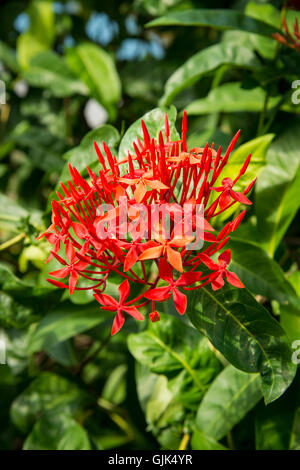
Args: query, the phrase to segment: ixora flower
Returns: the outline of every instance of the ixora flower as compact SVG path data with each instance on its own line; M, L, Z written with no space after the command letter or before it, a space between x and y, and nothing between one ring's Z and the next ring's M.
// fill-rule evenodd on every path
M132 144L133 151L119 162L103 141L103 152L95 142L95 149L101 166L97 172L87 168L89 179L84 179L74 166L69 165L71 180L66 184L61 183L61 192L57 192L58 200L52 200L52 224L39 238L44 237L53 245L49 259L55 258L63 267L50 273L49 282L60 288L69 289L71 295L77 290L91 289L101 309L116 312L111 334L117 333L123 326L126 316L131 316L138 320L143 320L143 308L149 304L152 308L149 318L153 322L161 320L155 305L172 297L178 313L183 315L188 307L186 292L210 285L213 290L221 289L225 281L237 288L244 287L236 275L227 269L231 258L230 249L223 249L230 239L230 234L237 229L245 214L245 210L217 232L213 225L214 218L236 204L252 204L246 196L253 186L255 179L240 193L234 186L245 172L250 162L250 154L234 179L222 178L222 172L238 139L240 130L233 138L225 153L208 145L188 150L186 141L187 123L186 114L184 112L181 137L174 141L170 140L169 122L166 114L164 134L160 131L158 139L151 138L142 120L143 142L138 138ZM107 282L114 276L124 280L119 286L119 295L117 299L105 293ZM135 296L131 293L134 286Z

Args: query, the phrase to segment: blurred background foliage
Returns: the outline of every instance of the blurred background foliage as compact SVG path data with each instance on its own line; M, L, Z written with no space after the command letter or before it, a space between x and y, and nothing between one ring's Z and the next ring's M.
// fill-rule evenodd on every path
M232 242L233 269L256 297L283 326L290 340L300 339L299 206L300 158L299 105L291 103L292 83L300 77L299 52L280 44L272 38L272 33L282 30L281 19L284 15L291 28L300 11L286 8L298 2L230 1L154 0L112 1L74 0L57 2L48 0L12 1L0 4L0 75L6 89L0 105L0 339L6 346L6 364L0 365L0 449L159 449L222 449L227 448L300 449L299 374L282 398L267 406L263 403L258 376L236 370L184 319L176 318L171 304L161 322L146 328L129 321L120 335L110 338L111 314L100 311L89 292L77 292L71 297L48 285L44 278L52 266L44 266L50 250L46 242L36 240L36 236L49 224L49 201L59 180L68 180L67 161L71 162L84 174L84 166L97 164L92 142L105 140L114 151L125 152L130 135L124 132L149 110L160 107L146 116L153 133L160 129L162 113L167 109L173 120L186 109L189 116L189 146L204 146L207 140L225 148L238 128L242 129L239 149L234 153L226 176L233 174L250 151L254 155L247 176L241 180L242 190L258 174L253 206ZM116 293L118 278L109 287L110 293ZM214 9L196 14L189 9Z

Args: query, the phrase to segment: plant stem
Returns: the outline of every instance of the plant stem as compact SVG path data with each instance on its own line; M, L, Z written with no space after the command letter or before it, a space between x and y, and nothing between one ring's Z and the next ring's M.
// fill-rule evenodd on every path
M178 450L186 450L187 447L190 439L190 435L186 433L183 436L179 446Z
M26 237L26 234L24 233L22 233L5 242L0 245L0 251L2 251L10 247L19 242Z

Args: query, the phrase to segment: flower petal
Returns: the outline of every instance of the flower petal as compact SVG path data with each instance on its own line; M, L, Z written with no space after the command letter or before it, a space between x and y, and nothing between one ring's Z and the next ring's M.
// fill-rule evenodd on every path
M211 259L209 256L204 253L200 255L200 258L201 260L210 270L215 271L219 269L219 265L212 260Z
M134 192L134 197L137 202L140 203L144 197L147 191L147 190L142 181L140 181L137 186L136 190Z
M121 311L118 311L114 319L111 332L111 335L115 335L122 327L125 321L124 315L123 315Z
M128 271L134 265L138 259L139 256L137 248L134 246L132 246L128 252L125 258L124 267L124 272Z
M163 251L163 247L158 245L158 246L150 248L149 248L142 253L139 257L138 259L140 260L153 259L159 258L162 255Z
M226 278L229 283L234 286L239 288L243 288L245 287L241 281L239 279L235 273L228 271L226 271Z
M213 290L217 290L224 286L224 281L222 273L219 273L217 277L213 278L211 282L211 286Z
M69 282L69 287L70 295L72 295L74 293L78 279L78 275L76 271L72 271L70 275Z
M186 296L182 293L176 288L174 288L173 291L173 297L175 306L180 315L182 315L185 313L187 305L187 300Z
M182 274L176 282L176 285L179 286L185 286L193 284L199 281L201 277L202 273L203 272L198 272L190 271L192 272L187 272Z
M67 267L56 270L49 273L52 276L59 278L64 278L68 275L70 271L70 267L68 265Z
M180 253L171 248L168 244L167 247L167 258L170 263L177 271L182 272L183 272L183 268L182 261Z
M158 287L146 292L144 295L145 298L152 300L159 301L168 299L170 296L170 286L165 286L161 287Z
M229 190L224 190L220 196L219 200L219 204L220 210L224 210L232 201L231 199L230 192Z
M135 306L131 306L127 307L122 307L122 308L126 313L130 315L137 320L144 320L144 318L143 316Z
M230 262L231 258L231 251L232 250L228 249L219 255L218 260L222 266L228 266Z
M231 197L235 200L243 204L248 205L252 205L252 203L244 194L231 190L230 193Z
M94 294L94 296L99 303L104 306L114 306L116 309L118 306L118 302L112 297L106 294L102 294L101 292L96 290Z
M128 280L127 279L123 281L118 288L120 295L120 304L123 304L124 302L127 298L128 297L130 292L130 288Z
M173 271L171 267L166 261L163 257L159 261L159 274L161 278L162 279L169 283L172 283L173 281Z

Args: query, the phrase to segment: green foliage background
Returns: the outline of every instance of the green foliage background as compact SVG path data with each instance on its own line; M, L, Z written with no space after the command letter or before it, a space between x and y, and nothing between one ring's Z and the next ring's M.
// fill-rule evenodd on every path
M6 88L6 104L0 104L0 344L6 346L5 357L0 366L0 449L300 449L300 377L292 360L295 339L300 341L300 236L299 232L300 136L299 105L292 103L292 83L300 77L300 55L297 51L279 44L271 35L281 30L281 18L285 16L290 27L300 15L281 1L224 1L168 0L75 1L53 2L49 0L13 1L0 3L0 74ZM253 155L247 174L239 181L241 191L258 174L251 207L244 222L231 238L232 268L247 287L244 291L226 287L214 294L208 287L190 296L187 316L179 318L172 303L164 304L160 323L142 325L129 319L120 334L110 338L112 313L100 311L89 291L76 291L72 297L45 282L47 272L54 269L55 261L45 265L50 250L46 242L35 237L49 225L49 200L54 197L58 181L68 180L68 161L84 174L86 165L98 165L92 142L105 140L121 159L140 130L140 119L143 115L152 135L157 135L163 124L163 113L168 112L173 136L184 108L189 116L188 146L204 146L207 141L226 147L237 130L242 129L240 145L233 154L223 176L234 176L249 152ZM87 115L90 104L102 106L102 121L92 125ZM108 285L109 294L117 293L118 278ZM226 219L218 217L218 225Z

